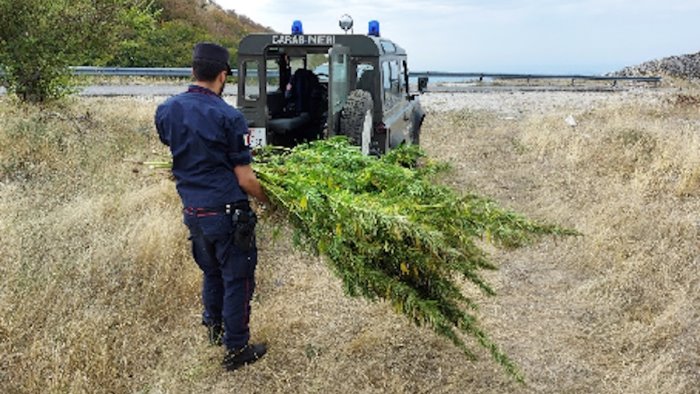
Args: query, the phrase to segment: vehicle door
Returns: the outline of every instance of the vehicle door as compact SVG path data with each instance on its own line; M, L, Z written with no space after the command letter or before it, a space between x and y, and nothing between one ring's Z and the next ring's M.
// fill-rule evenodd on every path
M410 105L406 104L403 83L402 63L397 59L387 59L381 63L382 77L383 113L384 124L389 131L389 147L394 148L404 142L410 142Z
M329 72L328 95L328 133L330 137L334 135L338 132L341 111L347 100L350 88L350 82L349 78L351 66L350 50L346 47L338 45L334 45L329 51Z

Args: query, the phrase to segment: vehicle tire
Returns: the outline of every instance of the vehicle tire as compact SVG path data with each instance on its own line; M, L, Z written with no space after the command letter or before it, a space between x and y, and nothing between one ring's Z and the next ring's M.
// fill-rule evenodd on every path
M353 90L349 95L340 115L340 127L339 134L347 136L351 143L360 147L363 154L369 154L372 136L373 120L373 101L370 93L363 90Z

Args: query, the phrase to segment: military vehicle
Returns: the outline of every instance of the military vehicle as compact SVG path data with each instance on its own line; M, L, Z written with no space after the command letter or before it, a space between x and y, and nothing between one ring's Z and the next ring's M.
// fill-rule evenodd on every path
M406 52L394 42L380 36L379 22L370 21L368 35L352 34L352 19L346 15L340 18L340 26L346 34L304 34L301 21L294 21L291 34L251 34L241 40L238 50L238 86L237 107L242 111L249 123L251 146L277 145L290 146L336 135L345 135L366 154L380 155L402 144L418 144L421 127L425 114L420 105L418 95L410 93Z

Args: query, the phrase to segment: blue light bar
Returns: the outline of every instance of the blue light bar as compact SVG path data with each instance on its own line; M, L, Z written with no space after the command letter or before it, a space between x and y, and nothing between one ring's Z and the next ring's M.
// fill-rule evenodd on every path
M369 22L369 30L368 35L371 36L380 37L380 26L378 21L377 20L373 20Z
M292 30L291 34L294 35L303 35L303 29L302 22L299 20L295 20L292 25Z

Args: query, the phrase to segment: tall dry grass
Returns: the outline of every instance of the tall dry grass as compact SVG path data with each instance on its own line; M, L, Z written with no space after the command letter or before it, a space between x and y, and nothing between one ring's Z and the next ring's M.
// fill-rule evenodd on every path
M691 93L654 95L617 95L594 107L559 106L542 114L511 98L509 115L465 109L438 114L433 107L422 138L431 155L451 162L455 170L445 181L462 190L476 190L529 215L577 228L585 235L576 239L548 240L517 251L491 250L503 268L489 277L499 290L496 298L481 300L484 325L527 374L525 387L510 380L484 353L477 363L469 363L449 343L395 315L387 305L344 297L340 285L320 259L292 250L287 230L268 222L261 226L257 294L253 304L252 335L270 344L269 354L257 364L230 374L217 366L224 350L208 346L199 321L199 273L191 259L173 183L130 162L164 153L151 124L156 101L131 99L82 99L39 110L0 100L0 299L0 392L101 392L188 393L205 392L298 393L629 392L696 393L700 379L698 248L700 193L700 113ZM572 113L579 124L572 129L563 120ZM551 101L558 93L539 93Z
M522 117L502 121L497 113L469 112L454 113L432 124L438 131L428 147L433 154L445 156L457 167L455 185L480 190L535 216L575 227L585 235L581 239L556 243L547 242L530 250L502 254L503 267L496 279L501 282L500 299L491 307L506 316L492 321L493 327L520 357L534 391L563 392L695 393L700 391L700 284L697 273L700 266L700 194L700 104L698 91L620 95L600 106L559 108L542 116L523 107ZM442 149L451 138L461 141L455 149ZM565 121L571 114L578 123L574 128Z
M197 303L196 294L198 274L187 261L184 232L175 216L162 213L177 210L178 202L170 183L131 172L136 166L123 160L143 157L156 144L150 124L153 112L153 104L122 100L115 102L92 100L41 110L2 102L0 120L1 208L4 213L0 227L3 241L0 245L2 288L0 299L1 367L0 392L128 392L148 387L154 370L164 361L163 355L178 353L192 344L192 337L174 335L183 326L190 325L191 307Z

